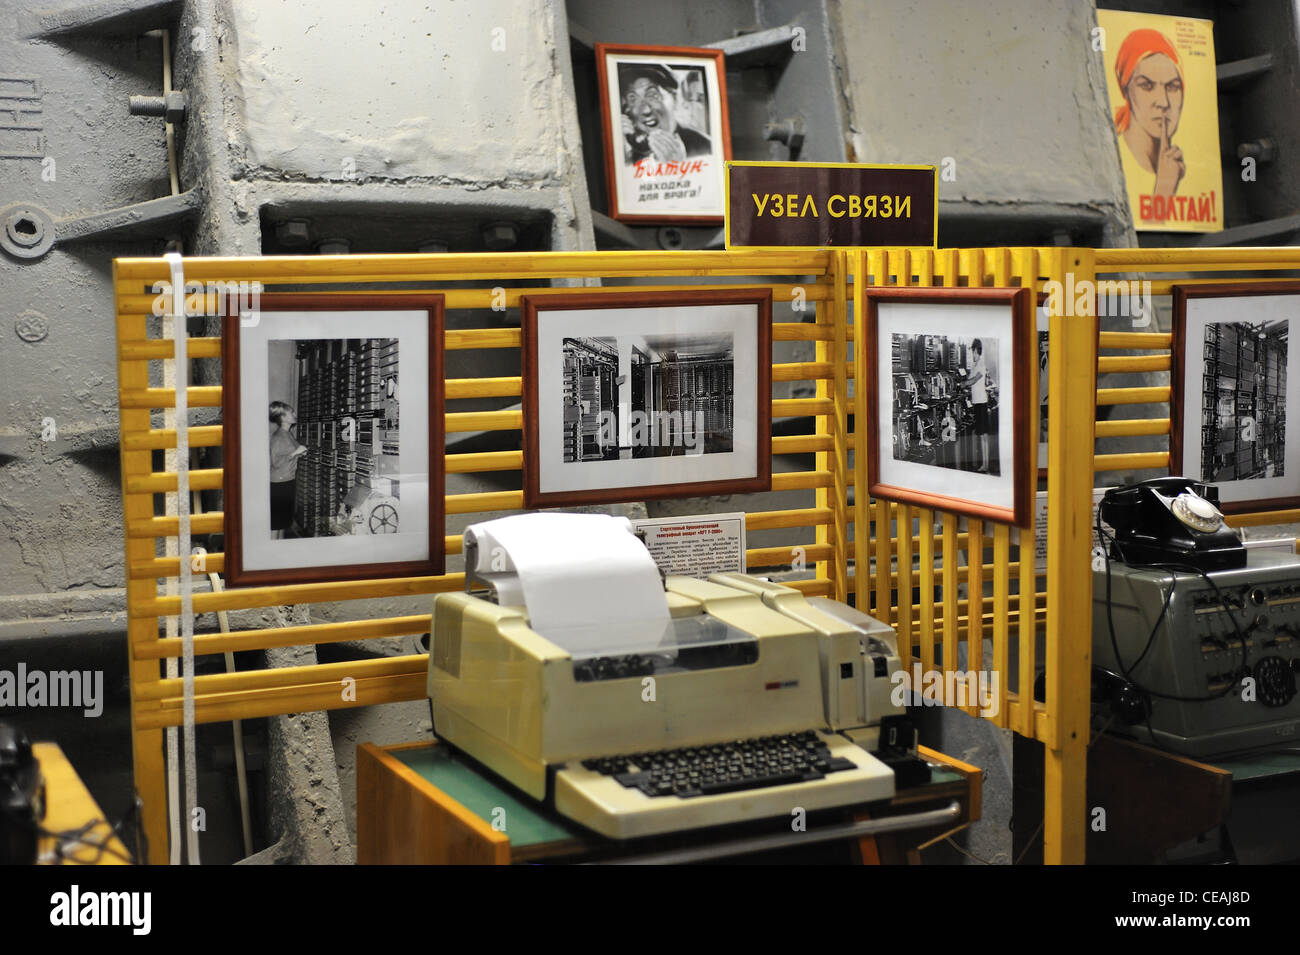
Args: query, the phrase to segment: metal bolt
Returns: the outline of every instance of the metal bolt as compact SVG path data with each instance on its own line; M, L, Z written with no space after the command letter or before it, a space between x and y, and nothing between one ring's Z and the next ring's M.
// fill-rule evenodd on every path
M163 96L143 95L132 95L129 99L128 107L130 115L155 116L162 117L169 123L178 123L184 119L187 107L187 97L183 91L171 91Z
M1256 141L1238 144L1237 155L1239 159L1254 158L1261 164L1268 164L1276 158L1277 150L1275 142L1269 138L1262 138Z
M672 227L661 227L657 233L657 238L661 248L665 250L678 250L683 247L685 239L684 235L679 228Z
M797 150L801 148L805 135L805 130L803 120L796 117L786 119L778 123L768 123L764 125L763 135L766 140L784 144L792 150Z
M291 219L278 223L275 228L278 245L294 248L306 246L310 238L310 224L308 219Z
M518 228L515 223L507 221L501 221L486 224L481 232L485 247L492 251L502 251L514 248L518 241Z
M16 203L0 209L0 248L21 259L37 259L46 254L53 245L55 237L54 220L47 211L29 203Z
M324 255L346 255L350 253L351 249L351 240L344 238L328 238L318 242L316 248L317 254Z

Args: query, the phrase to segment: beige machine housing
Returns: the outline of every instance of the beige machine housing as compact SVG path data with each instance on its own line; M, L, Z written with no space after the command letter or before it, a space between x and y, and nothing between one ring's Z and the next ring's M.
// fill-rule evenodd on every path
M708 744L723 739L790 733L825 726L818 633L800 621L764 606L760 596L717 583L682 577L667 577L666 586L673 618L707 614L758 639L758 659L751 664L655 675L651 694L643 676L582 682L575 679L573 655L530 629L524 608L499 606L471 594L452 593L436 595L428 683L437 735L463 750L538 800L546 797L548 767L609 754Z

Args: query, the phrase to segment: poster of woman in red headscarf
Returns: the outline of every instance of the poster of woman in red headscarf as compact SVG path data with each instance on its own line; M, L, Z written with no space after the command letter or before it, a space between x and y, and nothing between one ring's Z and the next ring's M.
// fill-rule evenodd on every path
M1222 187L1217 114L1217 96L1212 21L1107 10L1097 10L1116 134L1135 226L1142 231L1214 232L1223 229Z

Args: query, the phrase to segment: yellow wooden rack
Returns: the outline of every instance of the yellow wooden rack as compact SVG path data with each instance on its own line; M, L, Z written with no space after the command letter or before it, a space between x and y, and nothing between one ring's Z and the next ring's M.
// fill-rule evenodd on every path
M1058 299L1050 323L1047 528L1029 531L851 494L867 484L866 455L855 455L850 420L865 421L864 396L849 389L857 371L853 319L869 286L1001 287L1092 282L1107 276L1150 280L1152 294L1168 294L1170 273L1219 272L1226 278L1300 270L1300 249L1089 249L1052 247L801 251L531 253L202 258L184 260L186 282L262 282L264 289L375 291L377 285L443 293L447 308L482 310L484 328L447 330L445 349L519 349L520 331L501 325L493 306L517 307L521 296L575 291L571 280L617 280L619 289L770 286L777 302L809 302L811 322L776 322L773 341L814 341L816 361L773 364L774 381L815 382L815 397L773 400L773 416L811 418L813 433L773 438L773 455L815 454L813 471L773 473L772 490L813 489L813 508L753 510L746 514L747 529L805 528L807 539L796 547L750 548L747 559L753 568L808 561L813 577L795 584L806 593L850 599L898 629L905 665L954 670L964 646L964 669L998 672L997 712L986 718L1045 745L1044 859L1052 864L1084 861L1092 596L1090 515L1096 473L1167 467L1167 449L1097 455L1094 439L1111 437L1168 438L1169 416L1096 422L1098 405L1167 405L1169 386L1097 387L1098 376L1169 370L1170 335L1150 332L1095 332L1093 321ZM182 723L182 680L164 678L163 661L182 656L181 638L164 636L164 624L181 612L181 600L164 589L181 571L175 545L179 519L158 515L157 499L177 491L177 472L155 469L152 451L176 448L177 432L157 425L176 402L176 389L156 386L170 376L186 383L189 369L172 369L173 345L152 315L156 283L170 279L162 258L126 258L114 263L134 770L152 862L168 858L164 730ZM197 676L194 687L196 721L206 723L424 699L427 654ZM463 574L445 576L263 587L193 594L194 614L460 590ZM422 634L431 628L427 614L196 635L195 655ZM448 378L446 399L520 396L520 377ZM520 509L521 490L448 495L449 516ZM521 450L445 455L447 473L519 470ZM447 412L446 431L520 430L520 411ZM221 387L190 386L189 409L221 407ZM187 426L190 448L220 446L221 426ZM196 336L188 341L189 359L220 359L220 339ZM220 469L195 469L188 476L191 490L220 489ZM1241 515L1238 525L1300 521L1300 512ZM221 533L222 513L193 515L192 534ZM1036 533L1046 533L1046 573L1038 572L1033 557ZM1039 668L1046 671L1045 701L1035 702L1031 689ZM222 572L223 554L207 554L206 571ZM355 699L339 692L343 677L355 679ZM460 554L460 536L446 537L446 553Z

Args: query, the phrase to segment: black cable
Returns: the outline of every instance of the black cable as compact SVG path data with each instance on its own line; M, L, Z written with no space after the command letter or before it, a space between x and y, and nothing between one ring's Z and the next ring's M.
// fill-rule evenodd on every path
M0 806L13 822L32 831L40 838L54 839L56 843L55 856L62 861L70 861L77 864L97 865L106 853L131 865L136 864L136 860L110 847L109 842L118 835L118 828L123 825L133 810L129 810L116 827L105 818L96 818L76 829L63 831L51 830L13 810L7 805ZM77 846L85 846L97 851L91 860L64 853L67 843ZM110 831L99 842L84 838L101 825L108 827ZM24 795L14 779L4 779L11 789L20 796Z
M1107 538L1124 557L1122 544L1112 535L1105 532L1102 526L1099 507L1096 519L1098 537L1102 544L1106 570L1106 606L1109 635L1116 662L1124 677L1139 691L1156 698L1179 702L1199 703L1220 700L1238 687L1235 682L1228 683L1220 692L1205 696L1186 697L1154 690L1142 685L1131 673L1146 656L1154 642L1155 636L1164 621L1176 587L1178 573L1192 573L1203 577L1213 590L1219 601L1219 609L1227 615L1236 633L1242 649L1242 674L1249 674L1249 661L1246 634L1242 632L1239 621L1232 613L1217 584L1207 572L1194 566L1173 563L1142 565L1169 571L1175 575L1171 580L1171 586L1142 653L1131 667L1125 665L1120 654L1113 618L1110 549L1106 546Z

